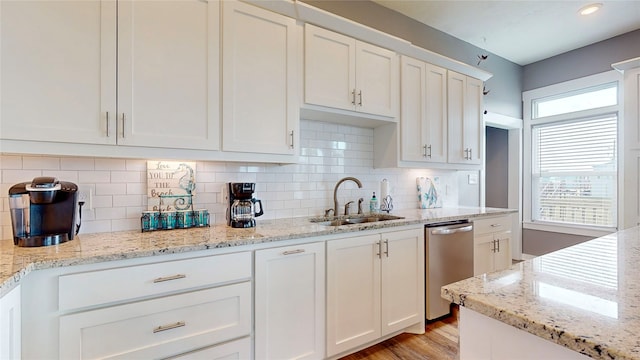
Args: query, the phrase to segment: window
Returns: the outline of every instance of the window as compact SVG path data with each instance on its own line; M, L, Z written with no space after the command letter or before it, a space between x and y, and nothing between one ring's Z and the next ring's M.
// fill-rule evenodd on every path
M580 229L611 230L617 227L618 161L618 81L612 81L612 75L608 76L604 73L596 76L585 78L530 91L523 94L525 105L525 179L524 190L530 197L525 196L524 215L527 228L564 232L578 233L566 229Z
M540 221L609 227L616 227L617 169L616 142L617 136L617 115L607 115L602 117L533 126L532 131L532 167L532 189L535 195L533 204L532 221Z

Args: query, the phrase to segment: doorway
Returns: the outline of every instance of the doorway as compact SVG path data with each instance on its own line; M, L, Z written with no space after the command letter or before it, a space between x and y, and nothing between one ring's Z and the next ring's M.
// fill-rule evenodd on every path
M485 166L481 174L481 206L515 209L519 211L512 216L512 259L521 260L522 256L522 136L523 120L498 114L487 112L484 116L486 133L485 140Z

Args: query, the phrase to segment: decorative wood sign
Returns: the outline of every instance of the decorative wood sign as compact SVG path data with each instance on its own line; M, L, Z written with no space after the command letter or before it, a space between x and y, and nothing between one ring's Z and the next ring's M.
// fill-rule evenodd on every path
M148 205L148 210L157 211L162 211L183 210L192 208L192 201L195 194L195 172L196 162L174 161L147 161Z

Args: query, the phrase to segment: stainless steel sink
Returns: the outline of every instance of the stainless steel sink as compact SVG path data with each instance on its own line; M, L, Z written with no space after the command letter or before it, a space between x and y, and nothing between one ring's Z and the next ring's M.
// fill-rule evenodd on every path
M393 220L404 219L404 217L397 216L385 214L373 214L371 215L363 216L347 217L343 217L330 219L322 218L317 219L313 219L310 221L320 225L331 226L354 225L365 223L377 222Z

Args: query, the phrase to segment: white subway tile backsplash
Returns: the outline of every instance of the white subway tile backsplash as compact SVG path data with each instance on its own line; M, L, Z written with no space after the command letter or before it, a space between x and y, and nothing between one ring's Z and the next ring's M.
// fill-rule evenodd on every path
M45 171L48 170L56 170L60 169L60 159L58 158L43 156L24 156L22 161L23 163L23 169L27 170L28 169L37 169Z
M212 223L224 223L226 207L221 190L227 182L256 182L256 197L262 199L265 215L257 220L296 216L321 216L326 209L333 208L333 190L337 181L346 176L355 176L363 182L362 190L350 182L345 182L340 188L338 195L340 212L344 210L344 202L356 201L351 208L352 212L357 211L357 199L363 197L366 210L372 191L379 192L380 181L385 177L391 182L391 191L396 209L415 208L415 177L439 175L444 189L450 189L445 197L444 206L457 205L456 172L419 169L373 169L373 129L302 120L300 129L301 139L299 163L286 165L200 161L196 163L196 194L193 205L198 208L206 208L210 211ZM78 157L25 156L1 154L0 159L0 234L1 238L12 238L7 196L8 187L18 182L29 181L38 176L47 175L55 176L62 180L76 182L83 191L93 191L92 211L84 208L81 232L85 233L140 229L140 215L147 205L147 182L146 175L147 159L125 159Z
M22 169L22 157L17 155L0 155L0 169Z
M111 183L111 171L102 170L104 171L78 171L78 181L82 183Z
M91 171L96 169L95 164L97 159L90 158L66 157L62 157L60 160L60 168L63 170L91 170Z
M123 170L121 171L127 170L126 164L127 160L123 159L101 158L95 158L95 170L111 170L109 171L118 170Z
M9 170L2 170L2 180L3 184L8 184L10 188L10 186L16 183L31 181L36 177L42 176L42 170L25 170L19 169L15 170L11 169ZM5 193L1 195L7 196Z

